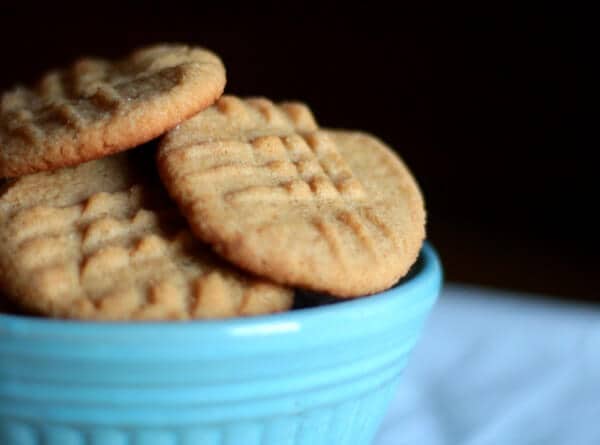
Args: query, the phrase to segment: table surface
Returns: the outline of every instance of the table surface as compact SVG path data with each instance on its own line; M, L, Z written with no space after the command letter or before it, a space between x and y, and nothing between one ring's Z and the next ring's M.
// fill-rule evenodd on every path
M451 284L445 287L405 371L401 385L373 445L401 445L406 444L433 445L542 444L547 445L570 444L600 444L600 308L596 306L558 302L538 296Z

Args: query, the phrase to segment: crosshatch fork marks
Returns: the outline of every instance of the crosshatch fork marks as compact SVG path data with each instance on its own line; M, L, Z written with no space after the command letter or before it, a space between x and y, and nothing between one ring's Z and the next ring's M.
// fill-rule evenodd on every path
M395 249L399 252L403 252L405 249L405 244L396 233L377 215L373 208L365 208L364 213L366 218L376 227L383 233L386 238L392 242Z
M171 161L176 163L185 158L198 160L199 164L195 167L190 164L183 167L187 174L174 171L174 179L179 180L186 189L190 187L200 190L206 185L221 184L221 194L223 199L230 204L256 203L262 201L285 201L286 197L292 200L312 201L316 202L323 199L341 204L345 202L361 201L366 197L366 193L340 155L332 157L331 153L337 154L334 147L312 151L304 138L279 137L257 138L245 146L251 148L252 156L248 157L248 150L238 145L238 152L245 154L244 159L240 161L233 160L234 150L227 152L226 159L219 164L203 167L205 156L199 154L202 146L193 145L188 148L196 153L193 157L184 155L185 149L179 148L166 156L177 156ZM167 159L170 171L174 170L171 162ZM206 151L210 152L212 145L207 143ZM243 185L239 186L241 178L247 178L242 181ZM314 135L307 135L309 140Z
M343 269L348 269L343 251L343 244L338 231L338 227L322 218L317 217L312 220L313 225L322 236L328 245L333 257Z
M337 220L348 227L356 238L359 240L365 249L375 260L379 259L378 251L375 240L369 230L361 219L358 214L353 211L342 211L335 216Z

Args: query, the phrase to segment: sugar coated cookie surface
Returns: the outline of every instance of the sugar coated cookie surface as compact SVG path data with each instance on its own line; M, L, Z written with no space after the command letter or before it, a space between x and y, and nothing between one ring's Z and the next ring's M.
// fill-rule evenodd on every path
M145 163L153 168L153 153L147 155L142 148L52 172L42 172L9 181L0 190L0 291L21 307L38 314L59 317L95 320L153 320L230 317L269 313L290 309L293 297L292 291L263 279L252 277L223 262L206 246L193 237L186 223L163 190L155 171L143 168Z
M163 138L157 160L163 182L187 219L195 235L213 246L223 257L245 269L278 282L344 297L353 297L377 292L389 287L405 274L416 259L425 235L425 212L421 194L412 176L400 159L378 139L363 133L319 129L309 109L304 105L296 103L275 104L265 99L244 100L224 95L216 104L177 127Z
M177 45L159 45L138 50L123 59L114 61L90 58L80 59L67 69L49 72L32 88L18 87L3 94L0 100L0 177L10 177L72 165L102 157L141 144L160 135L183 120L212 104L222 93L225 83L225 70L219 58L206 49Z

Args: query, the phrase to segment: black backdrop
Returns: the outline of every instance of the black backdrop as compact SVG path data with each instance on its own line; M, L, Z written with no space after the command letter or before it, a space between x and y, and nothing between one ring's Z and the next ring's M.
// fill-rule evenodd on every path
M1 6L0 43L2 51L1 90L19 82L31 82L45 69L65 64L83 53L104 56L121 55L139 45L161 41L178 41L205 45L221 55L228 69L228 92L243 95L264 95L274 99L300 99L310 103L322 125L370 130L397 149L415 173L427 198L429 238L440 250L448 279L552 294L575 299L600 299L595 208L598 203L595 166L590 155L595 146L584 134L591 121L584 113L581 101L585 95L586 59L594 57L590 38L580 16L561 10L536 10L448 8L425 11L382 10L373 3L356 10L334 5L308 6L222 8L198 3L191 9L172 2L101 3L84 2L57 12L56 6Z

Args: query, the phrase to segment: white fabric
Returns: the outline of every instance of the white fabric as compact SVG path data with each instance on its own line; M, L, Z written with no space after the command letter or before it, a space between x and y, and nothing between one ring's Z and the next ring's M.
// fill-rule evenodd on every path
M457 285L448 285L444 290L411 357L399 390L373 445L484 445L493 444L600 445L600 306L555 302L539 297Z

